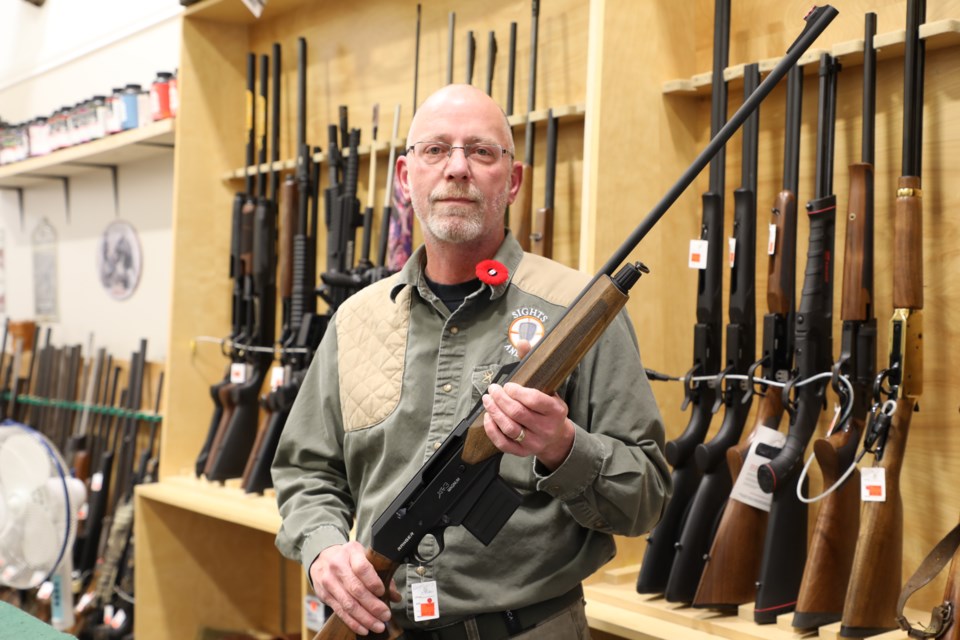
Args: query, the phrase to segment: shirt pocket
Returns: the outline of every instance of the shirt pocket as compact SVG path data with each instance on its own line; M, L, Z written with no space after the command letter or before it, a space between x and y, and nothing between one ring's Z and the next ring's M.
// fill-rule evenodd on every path
M475 404L486 391L488 386L497 380L498 374L500 370L504 365L501 363L492 363L479 365L475 367L471 375L472 389L472 399Z

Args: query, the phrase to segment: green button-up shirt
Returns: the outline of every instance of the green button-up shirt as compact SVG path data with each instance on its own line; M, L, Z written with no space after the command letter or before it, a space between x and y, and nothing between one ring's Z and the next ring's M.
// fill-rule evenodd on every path
M346 542L355 519L357 539L369 548L372 524L474 405L501 366L518 361L515 343L520 337L534 342L552 327L590 278L550 260L524 253L509 233L494 259L505 265L511 277L501 285L481 284L452 314L427 286L422 269L427 255L420 247L401 272L361 290L342 305L326 333L287 420L273 466L273 477L283 522L276 543L282 553L308 567L325 547ZM427 565L402 566L394 577L404 600L393 608L402 625L413 625L408 582L436 579L441 620L433 626L478 613L517 608L564 594L612 558L616 550L612 535L640 535L657 523L671 489L669 471L663 456L664 428L641 364L631 321L623 310L558 391L578 431L569 457L551 473L531 459L504 455L500 475L522 495L524 501L490 545L485 547L460 526L444 531L445 550ZM419 546L420 557L432 558L439 548L430 535Z

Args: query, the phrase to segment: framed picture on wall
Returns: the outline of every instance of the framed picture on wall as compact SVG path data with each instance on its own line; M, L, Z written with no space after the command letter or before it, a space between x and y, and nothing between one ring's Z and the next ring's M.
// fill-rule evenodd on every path
M142 269L142 251L138 236L133 226L125 221L118 220L109 224L101 235L97 250L97 270L101 284L109 296L116 300L124 300L133 295L139 282Z

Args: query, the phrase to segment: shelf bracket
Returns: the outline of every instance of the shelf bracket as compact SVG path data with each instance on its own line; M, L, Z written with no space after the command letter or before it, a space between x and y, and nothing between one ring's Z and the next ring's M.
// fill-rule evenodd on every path
M96 169L109 169L111 173L112 186L114 202L115 217L119 217L119 202L118 179L118 165L114 164L91 163L81 162L67 162L66 164Z
M13 191L17 193L18 209L21 233L24 229L25 218L24 209L23 187L0 187L0 190L9 191Z
M70 224L70 198L69 177L45 174L31 173L30 176L35 178L61 181L64 191L65 213L66 222Z

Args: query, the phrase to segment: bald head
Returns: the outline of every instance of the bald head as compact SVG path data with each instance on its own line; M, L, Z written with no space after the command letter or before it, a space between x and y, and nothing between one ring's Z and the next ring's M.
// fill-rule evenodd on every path
M437 128L439 116L455 120L470 117L486 124L489 131L478 131L474 133L479 137L491 137L496 142L514 154L514 147L512 130L504 112L497 103L484 92L470 85L464 84L452 84L442 88L429 96L420 106L413 117L407 139L408 147L419 141L441 139Z

